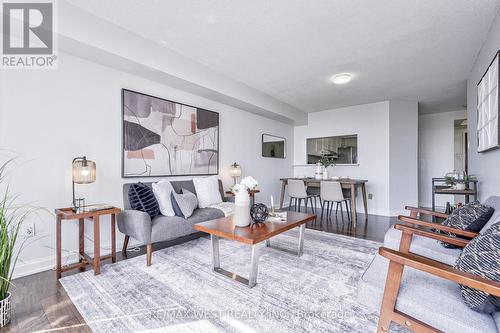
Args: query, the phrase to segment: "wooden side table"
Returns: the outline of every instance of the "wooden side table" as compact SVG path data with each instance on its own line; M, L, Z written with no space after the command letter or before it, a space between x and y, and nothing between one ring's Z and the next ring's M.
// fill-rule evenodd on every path
M62 272L75 269L83 269L87 264L93 267L95 275L100 274L100 261L111 258L113 263L116 262L116 233L115 228L116 214L122 210L116 207L102 210L74 213L71 208L63 208L55 209L56 219L56 277L60 280ZM79 262L62 267L62 250L61 233L62 221L66 220L79 220ZM100 216L111 214L111 255L100 256ZM84 228L84 222L86 219L93 222L94 230L94 259L85 253Z

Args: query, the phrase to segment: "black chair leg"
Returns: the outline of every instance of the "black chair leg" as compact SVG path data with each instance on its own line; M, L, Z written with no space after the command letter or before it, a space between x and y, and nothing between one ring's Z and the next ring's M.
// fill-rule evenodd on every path
M303 200L305 200L305 213L307 213L308 201L309 198L307 197Z
M346 200L345 202L347 215L349 223L351 220L350 214L349 210L348 201Z
M324 204L320 198L321 213L321 217L320 220L324 219L323 218L324 208Z
M292 206L292 202L293 198L291 196L290 199L288 210L290 211Z
M341 201L340 204L340 210L342 218L342 221L344 221L343 207Z
M339 204L337 201L336 206L336 216L338 212L338 208Z

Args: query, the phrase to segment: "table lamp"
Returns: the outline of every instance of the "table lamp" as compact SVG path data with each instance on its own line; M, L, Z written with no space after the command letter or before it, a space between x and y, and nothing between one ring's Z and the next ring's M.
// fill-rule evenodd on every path
M241 166L234 162L230 167L230 175L233 177L234 181L235 186L236 184L236 179L241 176L242 173Z
M92 161L86 159L86 156L74 158L72 162L72 190L73 198L72 207L74 211L83 206L84 206L84 198L75 199L75 184L87 184L95 182L96 178L96 163ZM78 200L78 205L76 204Z

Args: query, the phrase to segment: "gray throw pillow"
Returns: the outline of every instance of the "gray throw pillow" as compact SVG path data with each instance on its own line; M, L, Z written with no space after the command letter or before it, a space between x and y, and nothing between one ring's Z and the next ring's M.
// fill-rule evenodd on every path
M195 194L185 189L182 189L182 194L177 193L173 190L172 195L178 207L182 213L183 217L187 219L191 216L198 205L198 200Z
M500 282L500 222L496 222L483 233L470 241L464 248L455 265L455 268L493 281ZM461 285L461 289L462 297L466 304L472 309L479 312L492 313L500 310L500 298L489 294L485 292Z

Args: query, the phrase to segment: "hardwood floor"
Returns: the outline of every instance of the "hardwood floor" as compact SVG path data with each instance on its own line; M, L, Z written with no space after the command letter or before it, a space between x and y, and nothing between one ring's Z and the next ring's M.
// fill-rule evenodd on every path
M70 300L61 284L57 281L55 271L51 270L13 280L14 288L12 288L12 321L8 326L0 330L0 333L9 332L91 332L76 308ZM347 215L344 215L344 221L339 211L337 218L332 213L332 218L327 220L325 216L321 221L321 209L317 210L318 219L314 222L308 224L307 228L345 235L382 242L385 232L396 220L392 218L370 215L367 220L363 214L358 214L358 225L355 230L348 221ZM176 240L154 244L155 250L171 246L200 237L201 234L196 234ZM128 258L146 254L146 247L142 246L138 252L128 252ZM121 252L117 252L117 261L124 260ZM63 276L78 273L77 269L76 271L64 273ZM102 263L107 264L111 262L110 258Z

